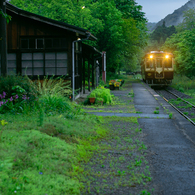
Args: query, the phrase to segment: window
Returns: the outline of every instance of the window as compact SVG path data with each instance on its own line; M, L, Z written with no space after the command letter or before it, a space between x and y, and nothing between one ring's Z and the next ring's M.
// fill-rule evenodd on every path
M21 48L24 49L28 49L29 47L29 40L27 39L21 39Z
M53 46L53 39L45 39L45 48L47 49L51 49Z
M55 62L56 64L55 59L55 52L51 52L53 53L45 53L45 74L48 75L55 75Z
M172 68L172 58L170 59L165 59L164 63L164 67L167 68Z
M65 52L53 52L49 53L46 53L45 56L45 74L48 75L66 75L67 73L67 67L68 69L67 60L67 53Z
M162 68L162 59L158 58L156 60L157 65L155 66L158 68Z
M57 70L57 75L66 75L67 73L67 53L63 52L58 52L56 56Z
M22 38L21 41L21 49L63 49L68 47L67 40L66 38Z
M66 38L61 38L61 47L64 48L68 48L68 43Z
M44 75L44 53L33 53L33 69L34 67L33 72L34 70L33 75Z
M11 74L16 74L17 63L16 65L17 61L16 63L16 53L8 53L7 56L7 60L8 72L9 76Z
M53 48L60 48L60 39L59 38L55 38L54 40L53 38Z
M154 60L152 59L147 59L146 64L146 68L154 68Z
M22 58L21 56L22 60L22 75L26 75L24 74L29 75L33 75L32 68L33 63L31 62L33 62L32 59L33 54L31 53L22 53Z
M42 39L36 39L36 44L37 42L36 49L43 49L44 47L44 40Z
M31 49L35 49L35 39L29 39L29 48Z

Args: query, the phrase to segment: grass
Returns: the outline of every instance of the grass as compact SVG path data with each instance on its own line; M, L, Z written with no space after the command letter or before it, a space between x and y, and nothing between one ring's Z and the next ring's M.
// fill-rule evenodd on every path
M147 148L141 140L141 130L135 117L128 118L110 117L98 117L90 115L84 113L80 106L70 103L67 98L63 98L61 87L67 87L62 83L56 82L57 86L56 88L53 82L47 81L45 89L41 89L41 85L38 85L39 96L35 96L38 100L36 109L32 109L28 106L24 107L24 111L20 113L16 112L0 114L0 191L0 195L10 195L16 193L22 195L62 194L67 195L75 195L83 193L89 193L95 189L96 193L101 193L103 189L111 188L115 189L123 187L133 187L137 186L147 192L145 184L151 180L149 169L143 153ZM114 158L112 151L119 152L119 158ZM47 89L50 88L55 90L46 95ZM128 110L133 110L130 104ZM134 97L132 92L131 92L130 98ZM96 171L93 166L98 166ZM110 186L110 181L115 182ZM105 171L109 166L109 172ZM139 154L134 157L134 153ZM123 154L128 151L127 155ZM125 83L123 88L125 91ZM128 126L128 130L125 130Z
M1 127L2 136L1 134L0 147L1 151L0 156L0 170L1 174L0 193L8 195L16 192L22 195L25 194L80 194L80 190L83 188L83 184L79 181L80 173L83 171L80 166L80 162L86 162L91 158L93 151L97 151L98 147L95 142L106 135L106 129L101 127L96 117L95 118L87 115L78 117L77 119L68 119L61 115L45 117L42 126L39 125L37 114L35 113L29 116L20 114L15 116L8 114L0 115L0 119L6 120L7 124ZM93 138L93 144L90 142ZM85 123L83 120L85 117Z
M169 119L172 119L173 115L172 113L169 113Z
M156 110L155 109L154 114L159 114L159 112L160 111Z
M102 121L105 126L109 127L109 133L102 141L99 149L88 163L84 164L84 172L85 176L84 183L88 185L83 189L83 194L88 194L89 192L92 194L102 194L105 192L110 193L119 189L123 189L128 188L130 194L135 192L133 187L137 187L137 191L139 188L139 193L141 189L145 190L147 182L151 181L150 171L143 153L147 148L142 141L141 136L142 132L140 128L136 117L129 117L123 118L114 116L112 117L105 117ZM132 155L136 153L136 156Z
M194 98L195 98L195 79L191 79L185 76L183 76L175 74L174 77L174 79L173 79L171 87L172 87Z

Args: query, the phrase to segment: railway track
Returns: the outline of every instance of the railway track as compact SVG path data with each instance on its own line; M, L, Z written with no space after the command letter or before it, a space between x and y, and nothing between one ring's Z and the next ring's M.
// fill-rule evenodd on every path
M191 97L184 94L176 90L172 89L163 89L161 90L155 90L156 92L157 93L163 97L169 104L183 116L188 120L194 125L195 125L195 105L192 104L184 99L185 98L191 98Z

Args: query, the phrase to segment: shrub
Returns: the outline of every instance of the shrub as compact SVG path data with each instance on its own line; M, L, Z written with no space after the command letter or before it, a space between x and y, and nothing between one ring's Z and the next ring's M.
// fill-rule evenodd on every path
M65 81L62 77L52 78L54 77L48 78L47 76L42 80L41 81L38 77L38 80L34 82L34 87L38 92L38 94L42 96L43 95L58 95L69 96L72 92L70 85L70 81Z
M68 112L72 110L73 108L70 104L70 103L69 99L61 95L58 95L52 94L50 95L42 95L39 99L39 103L40 107L42 107L43 108L45 113L54 112L62 113L63 112Z
M93 98L95 96L96 98L100 98L104 101L102 102L108 104L111 103L112 103L112 97L110 93L110 89L107 89L103 87L99 87L101 88L97 88L91 92L91 94L87 97L91 97L93 94Z
M13 113L19 112L23 112L24 108L27 105L25 104L30 104L33 102L30 102L30 98L26 95L22 93L21 94L19 93L13 93L13 96L9 97L8 97L6 92L2 92L4 93L0 94L0 113L5 113L9 111L11 111ZM22 88L18 86L21 90ZM22 92L24 91L25 93L25 90L22 90Z
M17 94L18 95L25 95L29 97L30 101L34 101L36 99L37 95L37 91L35 90L33 84L32 86L32 81L26 76L17 76L10 75L12 76L7 76L5 77L1 76L0 79L0 94L3 94L1 93L6 92L6 97L10 97Z

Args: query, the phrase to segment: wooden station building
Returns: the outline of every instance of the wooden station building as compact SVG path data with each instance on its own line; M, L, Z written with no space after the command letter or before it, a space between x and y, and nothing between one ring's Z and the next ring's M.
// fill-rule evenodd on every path
M47 75L50 76L58 76L65 75L67 80L71 80L72 86L77 93L77 94L85 92L85 80L92 83L92 89L98 84L98 79L99 66L97 66L97 59L103 55L93 47L82 43L86 39L93 41L97 39L89 31L69 24L57 21L38 15L25 11L14 6L9 3L6 3L6 13L12 17L11 21L7 25L7 74L14 74L27 75L34 80L38 76L42 77ZM0 74L3 69L0 68ZM88 89L90 92L90 84Z

